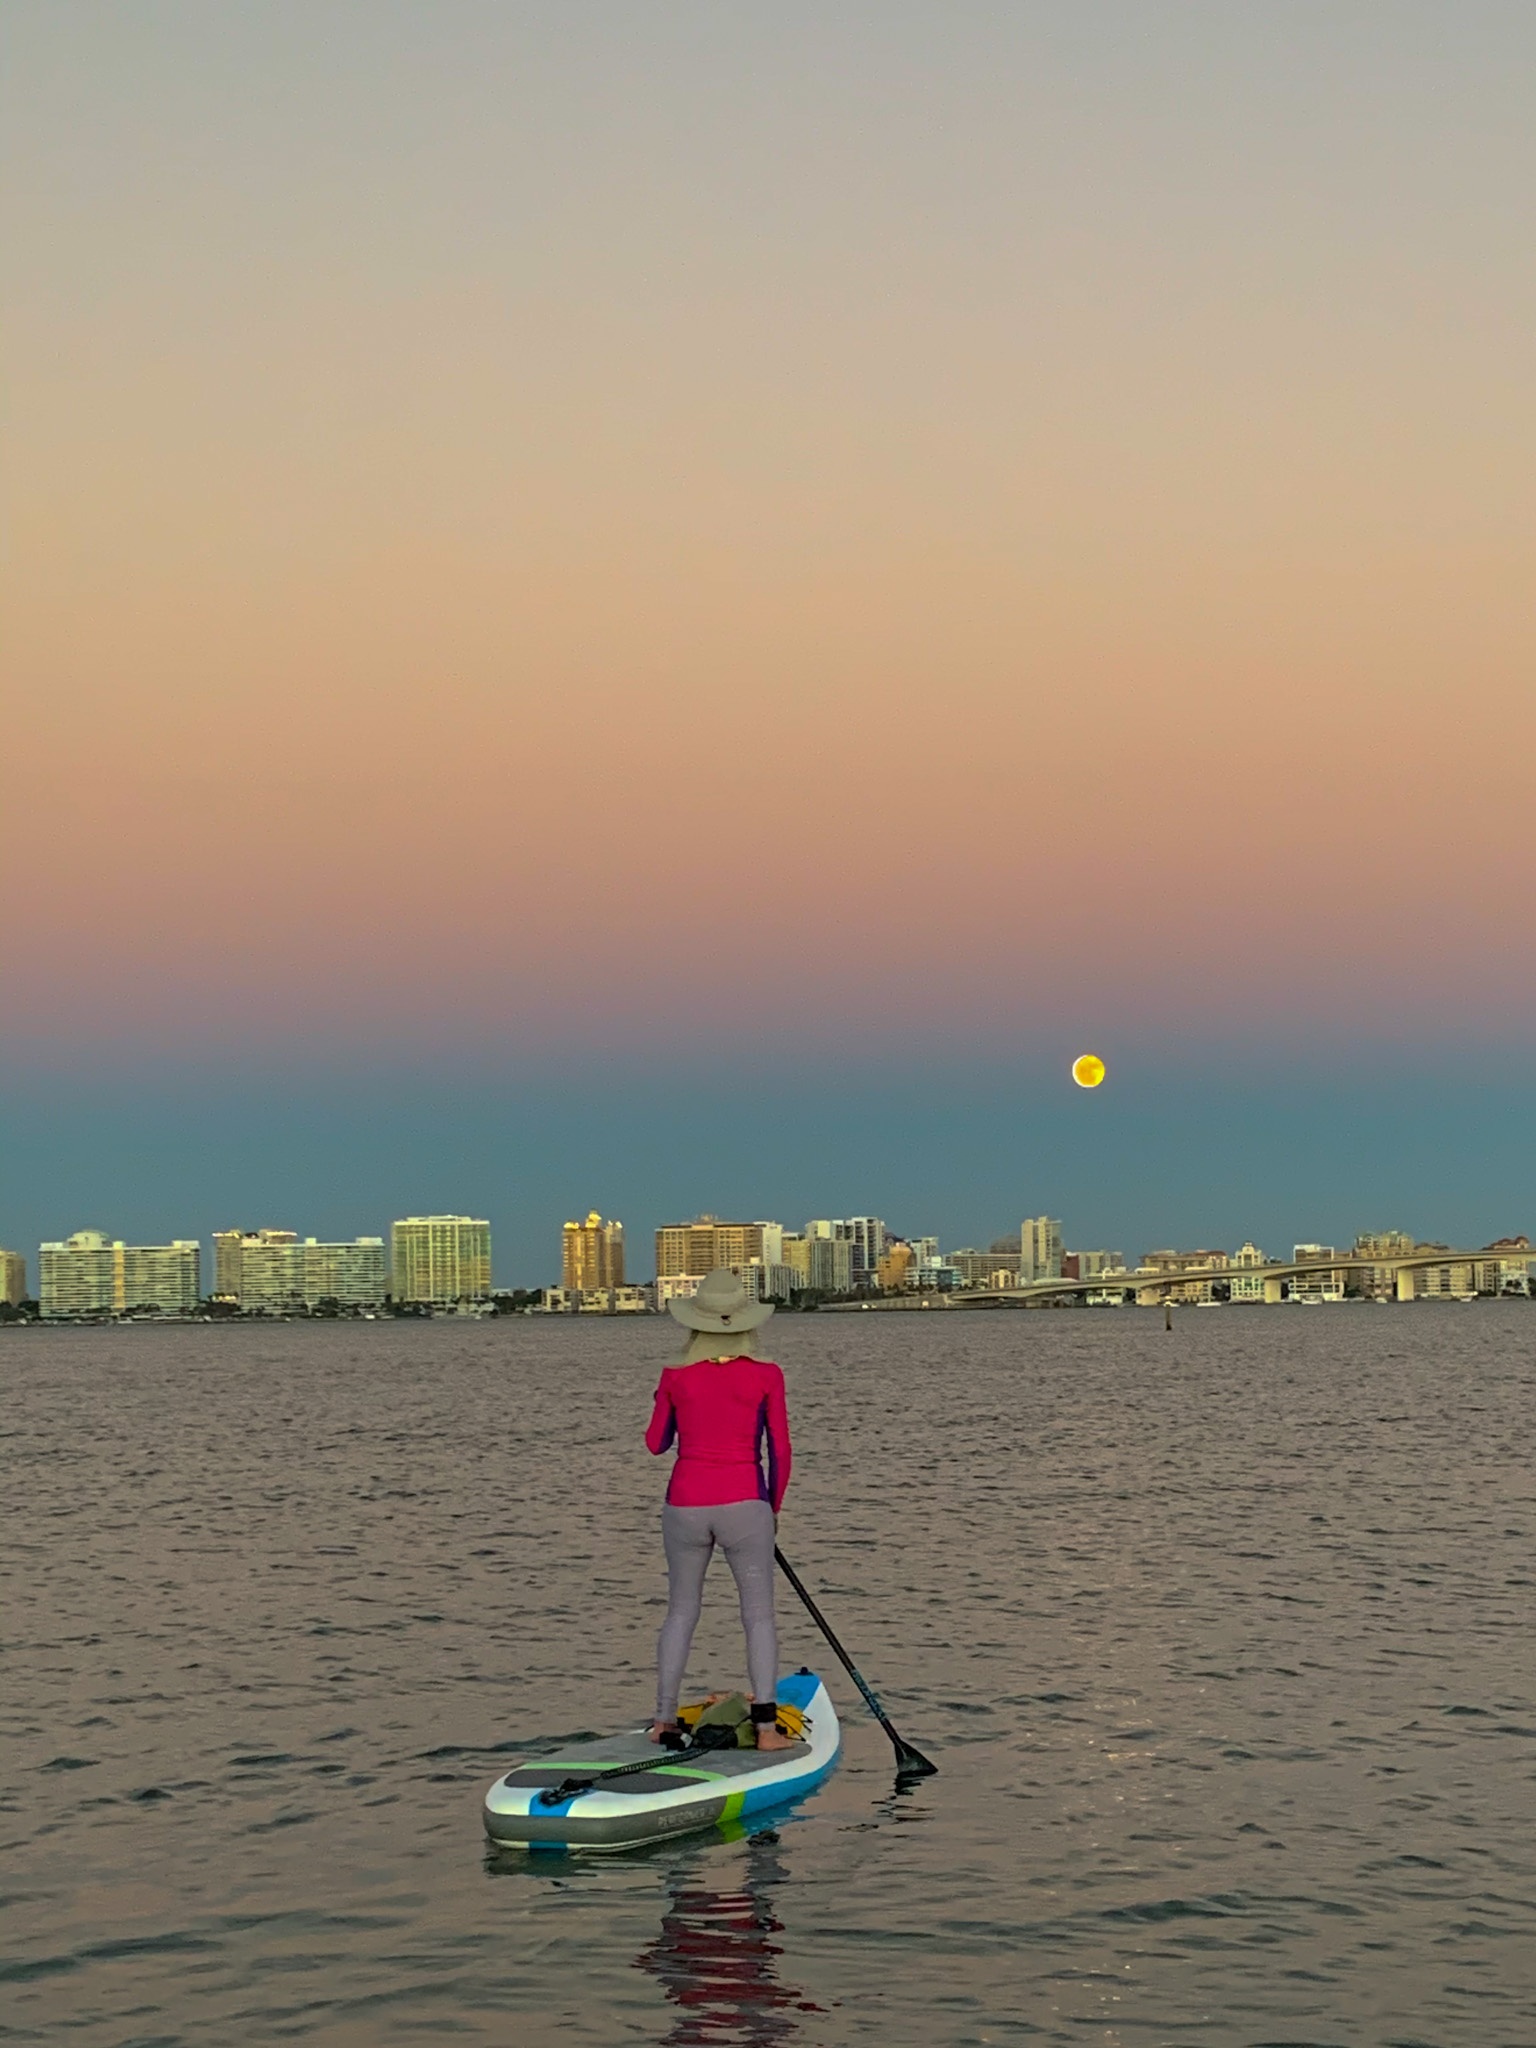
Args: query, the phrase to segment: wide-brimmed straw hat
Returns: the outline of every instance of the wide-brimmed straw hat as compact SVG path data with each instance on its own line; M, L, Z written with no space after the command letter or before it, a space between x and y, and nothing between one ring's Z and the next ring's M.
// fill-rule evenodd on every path
M678 1322L695 1331L730 1333L746 1332L767 1321L774 1312L774 1304L755 1300L748 1295L739 1277L728 1268L717 1268L703 1278L693 1298L673 1298L668 1304L669 1312Z

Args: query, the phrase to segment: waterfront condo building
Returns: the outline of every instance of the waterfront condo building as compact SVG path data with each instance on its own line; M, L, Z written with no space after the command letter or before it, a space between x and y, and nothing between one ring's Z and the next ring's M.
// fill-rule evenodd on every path
M360 1237L354 1240L329 1242L306 1238L303 1247L304 1302L309 1309L330 1303L347 1308L376 1308L382 1305L390 1290L384 1242L381 1237ZM489 1253L486 1249L487 1291L489 1286Z
M625 1285L623 1224L617 1221L604 1221L598 1211L589 1212L584 1222L569 1221L564 1224L562 1234L562 1288L579 1293L621 1288Z
M1020 1242L1019 1277L1024 1281L1062 1278L1063 1240L1060 1220L1045 1216L1026 1219L1021 1225Z
M807 1235L809 1283L811 1291L834 1295L845 1295L854 1291L853 1246L846 1238Z
M367 1237L350 1241L324 1242L311 1238L300 1241L293 1231L264 1229L252 1232L230 1231L215 1233L215 1298L236 1304L247 1313L282 1313L329 1303L348 1308L375 1308L382 1305L389 1288L383 1238Z
M487 1220L448 1215L397 1219L391 1229L391 1263L394 1299L398 1303L447 1304L463 1300L488 1300L491 1290L491 1237Z
M838 1220L834 1227L834 1237L849 1244L853 1289L878 1285L878 1268L886 1249L888 1234L883 1220L872 1216L862 1216Z
M888 1242L877 1264L876 1276L879 1287L885 1292L904 1292L916 1285L918 1257L914 1247L910 1242L893 1237Z
M62 1242L43 1242L39 1252L39 1311L44 1318L104 1315L112 1314L114 1299L112 1242L99 1230L78 1231Z
M1529 1261L1509 1255L1529 1251L1528 1241L1523 1238L1504 1239L1482 1249L1495 1256L1452 1260L1445 1263L1405 1269L1398 1274L1400 1299L1470 1298L1475 1294L1498 1295L1508 1284L1513 1292L1524 1278L1524 1292L1529 1289ZM1442 1250L1442 1246L1420 1243L1414 1247L1415 1255Z
M0 1300L14 1307L27 1298L26 1283L26 1260L24 1254L0 1249Z
M1171 1249L1163 1249L1144 1253L1139 1272L1166 1275L1187 1271L1227 1270L1229 1263L1225 1250L1201 1249L1184 1252ZM1171 1302L1194 1303L1210 1302L1214 1299L1212 1280L1206 1279L1167 1289L1166 1299Z
M876 1284L879 1263L885 1252L888 1234L883 1219L866 1216L837 1219L812 1219L805 1227L805 1235L808 1240L841 1242L848 1247L851 1288L872 1287Z
M1017 1284L1020 1274L1020 1238L1016 1236L993 1239L988 1248L964 1247L951 1254L949 1262L957 1272L961 1286L994 1290L1011 1288Z
M1086 1280L1112 1269L1121 1271L1124 1267L1124 1257L1121 1251L1102 1248L1093 1250L1082 1250L1072 1255L1077 1261L1077 1277Z
M751 1266L764 1264L764 1233L776 1227L759 1222L726 1222L708 1213L691 1222L659 1227L655 1235L657 1279L700 1278L723 1266L739 1273ZM782 1231L777 1241L782 1250Z
M200 1243L177 1240L167 1245L134 1246L108 1240L102 1232L88 1230L40 1247L39 1272L39 1310L46 1319L133 1313L188 1314L196 1310L200 1297Z
M1299 1244L1294 1247L1293 1257L1296 1264L1308 1266L1309 1270L1292 1276L1288 1284L1289 1298L1294 1301L1339 1302L1346 1298L1346 1268L1324 1268L1319 1263L1335 1255L1335 1247L1318 1244Z
M575 1314L612 1316L647 1314L655 1310L654 1288L632 1284L579 1292L560 1287L542 1289L542 1299L536 1312L544 1314Z
M1354 1249L1357 1255L1372 1257L1383 1262L1360 1268L1355 1283L1362 1294L1370 1298L1387 1299L1394 1297L1397 1291L1397 1269L1393 1261L1413 1254L1417 1242L1410 1234L1399 1230L1357 1234Z
M1270 1263L1263 1250L1250 1240L1244 1243L1232 1257L1230 1266L1233 1276L1230 1282L1229 1300L1234 1303L1265 1301L1265 1279L1259 1269Z
M1523 1233L1517 1236L1500 1238L1491 1242L1485 1249L1499 1255L1497 1263L1485 1263L1482 1268L1481 1291L1491 1293L1530 1294L1533 1256L1529 1238Z
M270 1312L297 1307L303 1300L302 1259L295 1231L265 1228L253 1231L230 1230L214 1232L215 1298L254 1312Z
M783 1234L780 1239L780 1252L783 1269L790 1275L790 1284L795 1291L810 1287L810 1239L807 1235Z

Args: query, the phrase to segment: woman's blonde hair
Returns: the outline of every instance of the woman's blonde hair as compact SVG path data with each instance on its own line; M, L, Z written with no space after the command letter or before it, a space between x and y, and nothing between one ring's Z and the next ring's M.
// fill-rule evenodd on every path
M733 1334L719 1331L690 1331L680 1363L687 1365L705 1360L728 1359L738 1357L760 1358L762 1354L757 1347L755 1329Z

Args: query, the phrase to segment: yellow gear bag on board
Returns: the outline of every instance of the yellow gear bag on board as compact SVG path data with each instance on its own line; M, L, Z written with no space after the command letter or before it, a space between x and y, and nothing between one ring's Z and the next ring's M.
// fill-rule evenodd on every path
M680 1725L692 1735L700 1727L716 1726L734 1730L736 1747L755 1747L755 1742L749 1702L743 1693L733 1693L680 1707L677 1718ZM803 1739L805 1718L801 1710L786 1703L777 1707L776 1725L787 1736L795 1740Z

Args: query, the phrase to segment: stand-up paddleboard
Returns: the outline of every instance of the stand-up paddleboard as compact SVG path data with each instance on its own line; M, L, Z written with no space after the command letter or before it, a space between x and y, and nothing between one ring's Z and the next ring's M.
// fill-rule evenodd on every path
M517 1765L491 1787L484 1802L484 1827L493 1843L510 1848L616 1851L742 1819L795 1798L816 1787L832 1770L840 1748L840 1725L821 1678L804 1669L779 1681L778 1701L804 1714L803 1736L789 1748L765 1751L732 1748L673 1752L649 1742L647 1728L569 1745L551 1755Z

